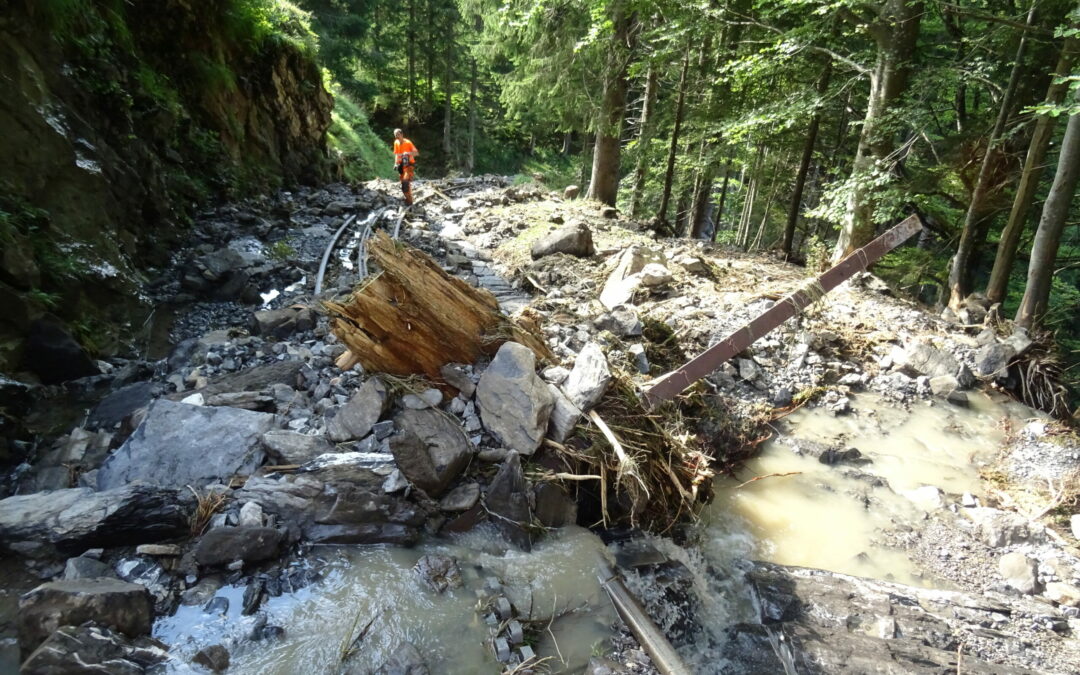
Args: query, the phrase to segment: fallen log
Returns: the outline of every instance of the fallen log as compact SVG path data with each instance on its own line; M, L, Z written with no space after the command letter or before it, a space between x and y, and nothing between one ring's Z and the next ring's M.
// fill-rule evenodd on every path
M495 296L446 273L426 254L402 242L395 242L384 232L378 232L368 241L369 255L381 270L354 292L346 303L323 302L331 317L330 330L349 348L336 362L341 369L349 369L359 362L366 371L402 376L422 374L441 384L440 368L447 363L474 363L480 355L493 355L505 341L512 340L527 346L541 359L553 359L550 350L527 320L518 321L501 313Z
M777 327L787 319L808 306L857 272L866 269L884 255L922 229L919 219L912 215L865 246L855 251L819 277L790 294L754 319L679 368L658 378L652 385L642 392L647 407L654 409L662 402L672 398L717 369L725 362Z

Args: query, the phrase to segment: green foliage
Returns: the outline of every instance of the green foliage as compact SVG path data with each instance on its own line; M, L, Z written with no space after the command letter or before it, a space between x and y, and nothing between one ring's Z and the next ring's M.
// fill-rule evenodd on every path
M949 258L930 250L910 246L906 246L894 250L882 258L875 266L874 271L892 286L912 295L916 295L920 286L926 284L936 284L944 287L948 274Z
M380 140L371 129L365 111L358 105L337 85L331 85L335 96L335 106L332 116L332 124L328 132L328 144L340 161L344 175L350 181L358 182L378 177L392 179L397 175L393 168L393 156L387 143Z
M293 259L296 255L296 251L287 240L279 240L270 247L268 253L271 258L278 261L285 261Z

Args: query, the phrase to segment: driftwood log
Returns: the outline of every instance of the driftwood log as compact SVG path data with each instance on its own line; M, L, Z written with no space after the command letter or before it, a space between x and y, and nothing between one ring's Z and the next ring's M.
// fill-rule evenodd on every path
M369 241L369 254L381 271L354 292L350 300L343 303L327 302L323 304L331 317L330 329L349 348L336 362L341 369L349 369L359 362L366 371L403 376L422 374L441 384L440 368L447 363L474 363L480 355L493 355L505 341L512 340L527 346L542 360L553 356L529 318L515 320L502 314L494 295L447 274L426 254L402 242L394 241L384 232L378 232Z

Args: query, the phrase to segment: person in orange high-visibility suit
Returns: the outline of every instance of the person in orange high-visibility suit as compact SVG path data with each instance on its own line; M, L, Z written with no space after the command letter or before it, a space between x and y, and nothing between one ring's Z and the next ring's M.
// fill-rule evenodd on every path
M411 191L411 185L414 175L416 158L418 151L415 146L409 139L405 138L401 129L394 129L395 139L393 149L395 156L395 168L400 176L402 191L406 205L411 205L413 201Z

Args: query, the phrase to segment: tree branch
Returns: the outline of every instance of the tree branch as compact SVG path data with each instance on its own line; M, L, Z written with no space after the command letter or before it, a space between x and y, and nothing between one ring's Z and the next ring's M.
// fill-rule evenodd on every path
M1024 22L1003 17L998 17L977 12L943 0L938 0L938 4L951 10L953 13L975 19L1008 26L1029 32L1044 35L1053 35L1053 31L1048 29L1029 25Z

